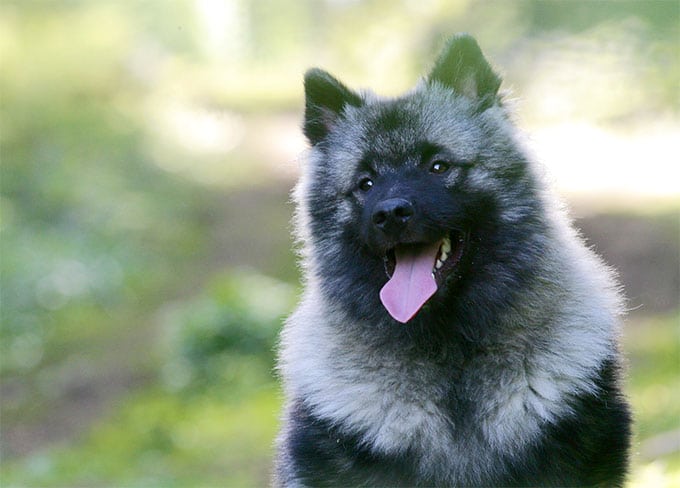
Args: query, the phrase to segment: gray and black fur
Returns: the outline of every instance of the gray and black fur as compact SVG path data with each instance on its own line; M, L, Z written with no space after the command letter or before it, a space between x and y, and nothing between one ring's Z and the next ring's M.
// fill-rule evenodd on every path
M426 79L404 96L392 100L350 90L323 70L310 70L305 77L306 102L304 132L312 147L296 192L298 233L301 243L306 288L299 307L288 320L282 334L279 366L286 394L285 420L279 437L275 484L282 486L621 486L626 473L631 418L619 384L619 354L616 343L622 302L607 268L588 250L546 190L538 169L527 155L498 93L500 82L471 36L454 36ZM452 233L465 237L460 260L448 271L436 293L407 324L396 322L380 303L379 292L388 279L385 268L393 246L434 241ZM377 210L397 197L409 210L405 218L392 208L395 225L387 231L375 222Z

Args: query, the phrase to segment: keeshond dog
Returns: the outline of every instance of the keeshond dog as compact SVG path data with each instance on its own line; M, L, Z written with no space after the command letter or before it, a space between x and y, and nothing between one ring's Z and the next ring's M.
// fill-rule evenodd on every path
M452 37L428 76L416 88L399 98L385 99L368 92L354 92L326 72L315 68L305 73L304 133L312 147L295 193L305 288L301 302L282 331L279 363L286 399L274 484L282 486L618 486L623 483L627 466L631 418L619 384L620 356L616 342L623 302L610 272L585 245L543 183L541 172L527 154L498 91L501 82L470 35Z

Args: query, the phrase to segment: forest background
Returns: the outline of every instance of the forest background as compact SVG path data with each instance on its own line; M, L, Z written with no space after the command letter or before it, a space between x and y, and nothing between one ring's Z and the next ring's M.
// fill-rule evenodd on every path
M678 112L680 3L676 1L266 0L2 0L0 10L0 482L4 487L63 486L141 487L264 486L269 478L282 394L273 370L277 334L300 289L290 225L292 207L288 198L307 147L299 131L303 104L301 75L309 66L322 66L353 87L370 87L384 95L395 95L415 84L450 34L463 31L474 35L510 90L517 119L590 245L618 270L629 301L623 341L629 364L626 384L635 412L635 455L629 486L680 486L680 268Z

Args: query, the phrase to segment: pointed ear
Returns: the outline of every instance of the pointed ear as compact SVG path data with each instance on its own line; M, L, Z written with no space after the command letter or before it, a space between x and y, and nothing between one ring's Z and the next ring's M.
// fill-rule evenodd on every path
M439 57L428 78L428 82L436 81L469 98L479 102L481 111L497 102L497 93L501 83L501 79L493 70L484 57L475 39L468 34L460 34L453 37Z
M315 145L325 137L336 122L346 105L361 106L363 102L359 95L350 90L328 73L318 68L307 70L304 77L305 98L304 133L312 145Z

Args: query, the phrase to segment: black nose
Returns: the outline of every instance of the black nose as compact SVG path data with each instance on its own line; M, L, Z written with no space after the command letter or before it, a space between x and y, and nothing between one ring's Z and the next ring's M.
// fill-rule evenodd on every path
M386 234L394 237L406 228L415 211L413 204L407 200L400 198L390 198L377 203L374 209L372 217L372 221L374 225Z

